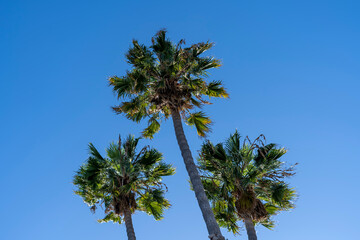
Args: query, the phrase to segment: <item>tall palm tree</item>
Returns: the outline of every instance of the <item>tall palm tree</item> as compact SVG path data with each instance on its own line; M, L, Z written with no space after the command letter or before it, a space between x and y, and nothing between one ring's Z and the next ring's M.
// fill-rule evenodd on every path
M111 221L120 224L125 221L127 235L129 240L134 240L136 239L132 221L132 215L136 210L145 212L152 216L157 220L162 219L164 209L170 206L168 200L164 198L164 194L166 186L161 182L163 176L173 175L175 171L169 164L162 162L162 154L155 149L147 147L142 148L138 153L136 150L139 139L130 135L122 145L120 136L118 144L112 143L107 149L107 158L102 157L96 148L90 143L89 145L90 155L85 164L81 166L74 177L73 183L78 189L75 193L80 196L93 212L100 206L105 210L106 217L97 221L101 223Z
M215 218L204 190L185 135L182 124L182 119L189 125L194 126L200 136L205 136L209 129L210 119L203 111L193 111L194 108L199 108L206 104L211 104L202 97L229 97L220 80L206 82L203 78L207 76L209 69L220 67L220 60L202 54L213 46L211 42L193 44L189 47L182 47L186 41L182 40L176 44L172 43L166 36L166 31L160 30L152 39L152 43L150 47L140 44L135 39L126 56L127 60L132 67L123 77L112 76L109 81L118 98L122 100L121 105L112 108L119 114L123 114L132 121L139 122L144 119L148 119L148 125L142 133L144 137L152 138L154 134L160 130L160 123L172 116L173 123L178 144L190 178L199 205L206 224L210 239L224 239Z
M270 217L283 210L288 210L294 207L295 191L285 182L285 178L295 174L293 166L286 168L280 159L287 151L283 148L279 148L274 144L263 145L262 135L253 142L246 138L241 142L240 134L236 131L223 143L214 144L208 141L203 144L198 159L202 180L207 194L212 203L212 206L219 224L236 234L239 229L238 221L244 221L249 240L257 240L254 224L258 223L268 228L275 227Z

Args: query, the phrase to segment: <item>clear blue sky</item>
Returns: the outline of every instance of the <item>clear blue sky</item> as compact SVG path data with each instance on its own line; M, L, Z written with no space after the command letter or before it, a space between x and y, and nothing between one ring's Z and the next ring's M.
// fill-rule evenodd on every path
M231 99L219 101L205 109L215 122L210 140L221 141L237 128L243 134L253 138L261 133L265 134L269 142L275 142L289 149L285 160L291 163L299 162L298 175L290 181L299 193L296 210L277 216L278 227L273 231L258 227L259 239L277 240L324 239L330 240L357 239L359 235L359 184L360 88L360 3L354 0L254 1L36 1L1 0L0 15L0 128L1 163L0 240L126 239L125 227L112 224L99 224L78 196L73 195L72 175L87 157L87 144L92 141L101 151L119 134L140 133L141 127L113 113L109 108L117 102L106 81L108 76L124 74L128 67L123 57L133 38L145 43L161 28L167 28L173 41L184 37L188 43L210 40L217 44L211 54L223 60L223 67L212 72L210 78L223 80L231 95ZM170 120L162 128L151 144L163 152L167 162L172 162L177 169L177 175L164 179L169 188L168 196L174 206L166 213L164 221L156 222L146 214L137 213L134 217L134 225L138 239L207 239L206 229L193 194L189 189L186 174ZM198 149L201 142L193 129L185 128L194 154ZM246 239L246 232L239 237L226 234L229 239Z

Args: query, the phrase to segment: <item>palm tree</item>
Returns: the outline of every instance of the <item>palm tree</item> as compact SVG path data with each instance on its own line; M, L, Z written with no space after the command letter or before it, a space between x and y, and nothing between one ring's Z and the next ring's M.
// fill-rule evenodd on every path
M78 189L74 192L80 196L93 212L100 206L105 210L106 217L97 221L101 223L111 221L120 224L125 221L127 235L129 240L134 240L136 239L132 221L132 215L136 210L143 211L152 216L157 220L162 219L164 209L170 206L169 201L164 198L164 194L166 186L161 182L163 176L173 175L175 171L169 164L162 162L162 154L158 151L147 146L143 148L137 154L136 150L139 139L130 135L122 145L120 136L118 144L112 143L107 150L107 158L102 157L96 148L90 143L89 145L90 155L85 164L81 166L74 177L74 184Z
M206 104L211 104L202 97L229 97L220 80L207 82L203 78L207 76L209 69L220 67L220 60L210 57L201 55L214 45L210 42L194 44L187 48L182 47L186 41L182 40L176 44L172 43L166 36L166 31L160 30L152 39L152 43L150 47L140 44L135 39L126 56L127 60L132 67L123 77L112 76L109 81L118 98L122 100L121 104L113 108L116 113L123 114L132 121L139 122L144 119L148 119L148 125L142 133L144 137L151 138L159 131L161 122L172 116L177 141L199 205L206 224L210 239L224 239L221 233L204 190L185 135L182 124L182 119L189 125L194 126L200 136L204 136L210 130L209 126L211 122L210 118L202 111L193 111L194 108L199 108Z
M226 228L236 234L239 229L238 221L244 221L249 240L257 240L254 224L258 223L270 229L275 226L270 217L283 210L288 210L294 207L295 191L283 180L286 178L295 174L293 167L284 168L284 163L279 160L287 151L283 148L279 148L274 144L263 144L265 138L262 135L252 142L246 137L241 144L240 135L236 130L224 143L214 144L208 141L203 144L198 159L201 176L207 195L211 201L215 216L221 226Z

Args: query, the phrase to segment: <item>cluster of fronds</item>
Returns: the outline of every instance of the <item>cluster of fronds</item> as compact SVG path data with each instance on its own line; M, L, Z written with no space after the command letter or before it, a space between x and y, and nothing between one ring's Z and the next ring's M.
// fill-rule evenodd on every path
M152 138L155 133L159 131L161 121L168 118L174 112L179 112L187 123L196 127L197 131L200 136L204 136L210 129L211 120L203 111L191 111L195 108L200 108L205 104L211 104L202 96L213 97L228 97L228 94L222 85L221 81L216 81L206 82L203 78L207 76L209 69L216 68L221 66L220 61L212 57L202 56L203 53L211 48L214 44L210 42L194 44L189 47L183 47L186 41L182 40L177 44L172 43L166 36L166 31L160 30L152 39L152 45L147 47L134 40L133 45L126 55L127 61L133 67L125 76L121 77L114 76L109 79L109 82L117 96L125 100L119 106L113 107L115 112L124 114L129 119L136 122L139 122L144 119L148 119L148 125L143 132L143 137Z
M296 196L294 189L290 188L284 180L287 177L294 175L294 167L285 168L284 163L279 160L287 151L283 148L279 148L274 144L264 144L265 139L262 135L253 142L246 138L241 143L241 137L237 131L224 142L215 145L209 141L205 142L202 146L198 160L200 165L199 168L202 174L202 181L208 197L212 202L214 213L220 225L226 228L234 233L238 233L239 228L238 221L250 218L256 223L259 223L268 228L272 228L275 224L271 219L272 216L283 210L288 210L294 207L293 203Z
M106 222L111 221L121 223L125 210L129 209L132 213L137 210L143 211L153 216L157 220L161 219L163 214L164 209L170 206L169 201L163 197L167 187L161 181L163 176L174 175L174 168L162 161L162 154L155 149L151 149L147 147L142 148L137 154L136 150L139 139L130 135L122 145L120 137L118 144L112 143L107 150L107 158L102 157L96 148L90 143L89 145L90 155L85 164L80 167L75 176L73 183L78 189L74 192L83 198L84 202L89 205L90 209L94 212L100 205L105 211L105 217L98 222Z

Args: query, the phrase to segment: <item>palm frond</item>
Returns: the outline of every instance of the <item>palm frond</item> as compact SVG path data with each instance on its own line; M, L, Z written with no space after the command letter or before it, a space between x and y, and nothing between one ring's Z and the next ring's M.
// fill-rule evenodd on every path
M137 165L141 165L143 169L144 168L147 168L152 166L155 164L160 162L163 158L163 157L162 153L157 150L153 148L148 150L144 152L144 153L141 157L140 156L136 163Z
M167 164L163 162L160 162L155 168L151 170L150 175L151 178L157 181L161 179L161 177L166 176L170 176L175 174L175 170L172 166L171 164Z
M118 98L122 98L131 96L132 93L134 93L134 89L135 85L134 81L130 78L128 77L120 78L116 76L114 76L109 78L109 85L113 86L113 91L117 94Z
M128 54L127 52L126 57L129 63L133 65L134 67L142 69L149 69L154 67L155 63L155 58L153 57L153 53L144 45L143 44L139 44L137 40L133 40L133 47L129 49Z
M160 122L157 120L159 120L157 116L153 116L149 119L148 123L148 127L147 127L143 130L142 134L145 138L149 138L152 139L155 133L157 133L160 129Z
M210 127L211 121L209 117L205 115L206 114L200 111L201 112L190 113L187 119L186 118L186 123L191 126L195 126L196 129L199 136L203 137L210 131Z
M170 204L167 199L164 198L164 192L160 190L156 189L155 190L147 192L141 196L138 200L139 206L141 210L149 214L150 215L154 216L155 220L161 220L163 217L163 213L165 209L170 207Z
M146 108L148 104L141 98L143 97L136 97L127 102L124 102L120 105L116 107L113 107L113 109L116 113L121 114L119 113L124 113L127 118L131 120L136 122L140 122L140 121L148 116Z
M222 85L222 81L213 81L209 83L208 84L205 91L204 90L204 94L210 97L217 97L228 98L229 96L225 89Z
M207 41L209 42L204 43L204 42L192 45L190 49L192 50L193 57L199 57L201 54L210 49L214 46L214 43Z
M269 218L267 218L259 222L260 224L266 228L270 229L268 230L273 230L275 226L275 222Z
M220 226L225 228L229 231L233 233L235 235L239 234L240 227L237 223L239 220L236 213L235 208L233 207L225 201L216 201L213 206L213 210L216 218Z
M108 214L102 219L96 220L100 223L106 223L110 221L112 221L112 222L121 224L122 222L122 221L121 217L117 215L113 212L111 212Z
M98 151L91 142L90 144L89 142L89 151L91 156L101 161L104 161L103 157L101 155Z
M206 71L213 68L217 68L221 66L220 60L216 59L212 57L203 57L205 58L200 58L197 60L197 64L192 68L192 73L197 76L198 75L206 75L207 73Z

